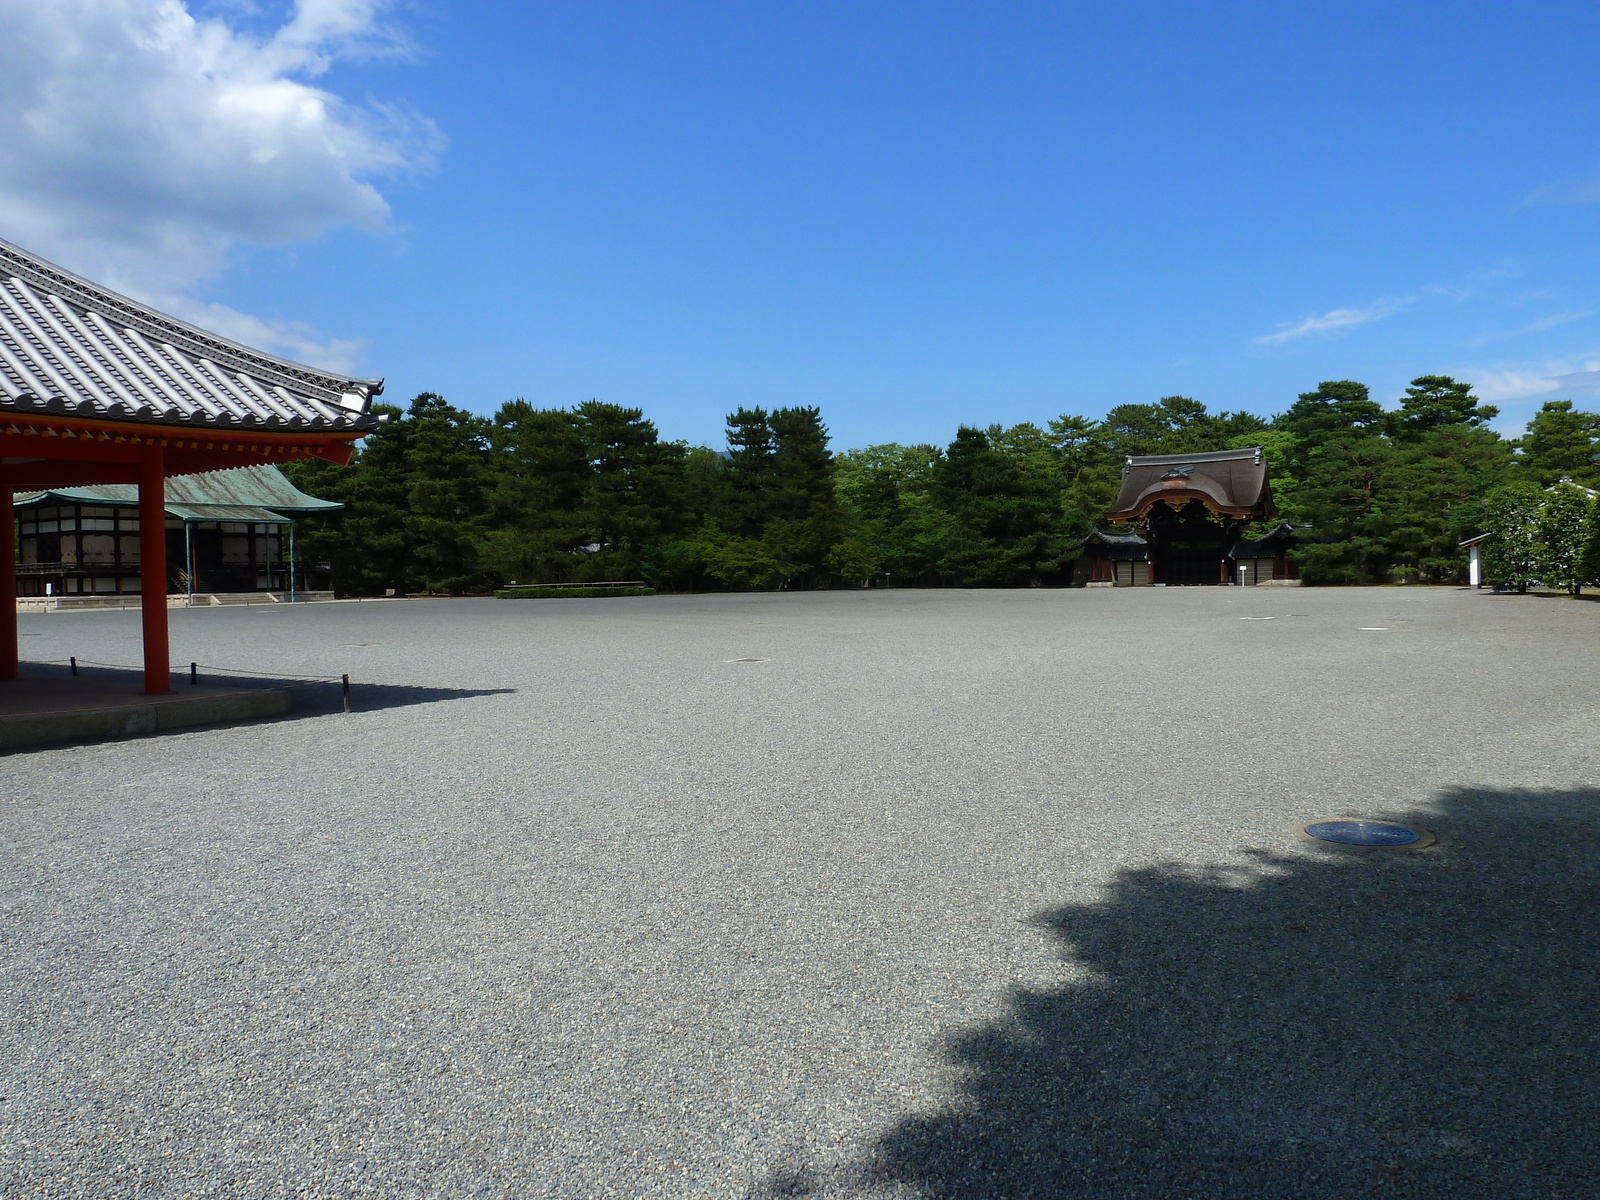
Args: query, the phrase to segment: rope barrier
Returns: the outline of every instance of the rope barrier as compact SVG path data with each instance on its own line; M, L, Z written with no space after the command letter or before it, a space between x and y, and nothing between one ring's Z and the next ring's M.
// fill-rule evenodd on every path
M179 671L186 665L211 673L253 677L290 679L305 682L340 682L344 675L317 676L301 673L285 673L246 668L235 668L203 663L172 664L170 670ZM143 664L116 663L79 657L56 659L28 659L32 662L49 665L68 665L75 660L76 664L140 671L144 669Z

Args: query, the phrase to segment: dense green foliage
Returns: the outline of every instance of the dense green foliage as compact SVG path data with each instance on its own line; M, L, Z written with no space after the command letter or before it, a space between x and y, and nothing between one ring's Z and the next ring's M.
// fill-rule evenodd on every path
M1539 544L1538 531L1544 495L1535 483L1518 481L1497 488L1488 495L1485 507L1485 531L1492 535L1484 545L1484 562L1490 579L1502 589L1525 592L1539 577Z
M1589 575L1585 559L1594 503L1587 491L1570 483L1560 483L1544 494L1535 529L1536 554L1540 581L1549 588L1577 595L1584 584L1600 582Z
M1590 509L1587 533L1581 567L1582 575L1587 582L1600 587L1600 497L1597 497Z
M959 428L949 446L881 444L834 455L818 408L741 408L729 415L723 451L664 441L640 410L592 401L568 410L508 402L491 418L476 417L426 393L369 438L351 467L297 463L289 471L301 488L349 507L302 525L303 558L331 560L341 593L489 590L511 582L547 586L634 579L675 590L888 585L1009 586L1066 581L1083 536L1097 525L1114 498L1126 456L1263 446L1280 515L1304 529L1297 557L1308 583L1449 582L1465 574L1461 539L1491 529L1504 533L1490 549L1491 577L1516 588L1537 577L1569 588L1593 579L1600 537L1569 496L1553 507L1536 498L1561 479L1600 486L1600 418L1563 401L1547 402L1518 442L1487 428L1497 413L1450 376L1422 376L1389 411L1353 380L1323 382L1270 421L1245 412L1214 413L1187 396L1113 407L1101 421L1065 414L1043 424Z

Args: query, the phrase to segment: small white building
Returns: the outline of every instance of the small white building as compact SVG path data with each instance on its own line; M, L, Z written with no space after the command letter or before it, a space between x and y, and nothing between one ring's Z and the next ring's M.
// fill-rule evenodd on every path
M1460 547L1469 550L1469 586L1476 588L1483 586L1482 544L1492 537L1492 533L1484 533L1459 543Z

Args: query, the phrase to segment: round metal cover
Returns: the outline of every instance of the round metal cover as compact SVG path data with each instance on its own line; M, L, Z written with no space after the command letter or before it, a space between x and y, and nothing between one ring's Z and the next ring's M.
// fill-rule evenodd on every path
M1408 827L1394 822L1341 818L1310 823L1302 827L1301 832L1311 839L1343 845L1373 848L1419 848L1432 844L1435 839L1431 832Z

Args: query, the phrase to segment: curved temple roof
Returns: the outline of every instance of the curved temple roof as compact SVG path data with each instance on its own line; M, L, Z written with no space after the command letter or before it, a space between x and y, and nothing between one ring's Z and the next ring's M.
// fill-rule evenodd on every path
M372 397L382 392L382 381L354 379L276 358L200 329L95 284L0 239L0 415L12 412L62 415L193 428L348 434L370 430L382 422L369 412Z
M291 512L312 513L342 509L343 504L314 497L299 490L277 466L268 464L218 470L203 474L170 476L165 482L165 498L170 507L271 509ZM53 498L79 504L132 506L138 503L138 487L133 484L104 483L85 486L63 487L17 494L14 502L20 507Z
M1246 449L1173 455L1129 456L1124 467L1118 498L1105 519L1120 522L1140 520L1157 502L1180 503L1198 499L1214 513L1239 518L1269 518L1276 513L1271 497L1266 464L1260 446Z

